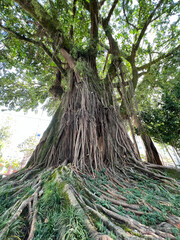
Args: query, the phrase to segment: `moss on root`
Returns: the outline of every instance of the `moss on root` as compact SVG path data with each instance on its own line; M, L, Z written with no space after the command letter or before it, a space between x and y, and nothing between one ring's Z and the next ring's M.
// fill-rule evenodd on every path
M168 176L177 180L180 180L180 170L178 169L166 169L165 171L167 175Z
M9 239L31 239L35 240L48 239L85 240L92 239L99 240L106 236L106 240L133 239L176 239L180 234L179 228L180 216L180 198L178 192L179 186L178 182L169 182L169 185L161 180L155 179L151 179L143 174L131 169L127 169L127 175L119 174L113 175L104 169L91 175L85 175L75 171L69 166L64 166L54 169L49 169L40 173L33 178L27 178L22 182L15 179L7 181L2 180L0 184L0 239L4 240ZM158 228L159 224L163 222L171 222L172 230L168 233L164 230ZM31 238L27 237L31 234ZM174 189L173 193L170 191Z
M85 229L81 215L74 207L70 205L70 202L68 196L64 190L64 188L67 183L63 182L58 183L56 180L51 180L44 186L43 191L43 195L38 204L38 209L39 217L37 221L36 230L34 236L34 240L45 239L87 239L87 230Z

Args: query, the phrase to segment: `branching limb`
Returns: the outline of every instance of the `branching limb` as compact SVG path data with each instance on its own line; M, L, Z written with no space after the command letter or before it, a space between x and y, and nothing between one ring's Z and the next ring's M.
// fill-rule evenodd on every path
M0 28L4 30L12 35L18 39L26 42L31 43L35 45L39 45L39 42L35 41L36 40L31 39L19 34L19 33L16 32L7 27L3 26L0 22Z
M57 21L53 20L52 18L43 7L37 0L15 0L22 8L32 16L40 23L42 27L46 29L48 33L52 34L51 35L57 32L57 28L59 28L60 27ZM61 40L63 43L63 40L61 36Z
M62 74L65 74L65 71L61 65L62 64L59 58L54 55L41 41L40 46L47 54L53 61L56 65L58 69L59 69Z
M140 43L147 29L147 28L151 22L152 19L155 14L157 9L160 8L160 7L164 1L165 0L160 0L152 12L149 16L144 25L136 42L133 47L133 50L131 51L136 52L138 50Z
M168 57L172 55L178 50L180 49L180 45L178 45L178 46L170 51L168 52L170 53L164 54L148 63L143 65L139 67L137 67L137 70L140 71L147 69L149 69L150 66L155 64Z
M137 28L134 24L130 23L127 15L126 14L125 8L125 4L124 0L123 0L122 5L123 9L123 13L125 17L126 21L127 25L128 24L137 30L139 30L139 28Z
M112 15L117 4L119 0L114 0L114 1L108 14L108 15L105 20L106 22L106 24L108 24Z
M138 74L138 78L139 78L149 73L149 71L144 71Z
M99 8L100 10L102 6L103 6L106 1L107 0L101 0L99 3Z
M18 39L34 45L42 48L46 53L53 61L61 72L64 74L65 74L65 70L62 68L60 60L55 56L56 55L52 53L43 43L44 42L33 40L32 38L28 38L14 31L7 27L5 27L1 24L0 23L0 28L1 28L12 35L16 38Z

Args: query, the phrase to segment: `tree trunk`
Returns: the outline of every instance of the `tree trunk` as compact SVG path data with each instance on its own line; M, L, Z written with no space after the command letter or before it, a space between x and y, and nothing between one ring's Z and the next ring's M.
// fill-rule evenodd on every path
M161 161L157 150L153 142L149 136L145 134L141 134L141 137L143 141L146 151L146 156L148 164L149 163L160 165L163 165Z
M157 150L153 142L149 136L145 133L142 125L140 121L137 117L134 117L134 122L137 128L138 132L140 135L144 144L146 152L146 158L148 163L156 164L159 165L163 165L161 161Z
M66 95L37 147L25 168L0 181L0 240L12 239L35 240L45 239L62 240L122 240L154 239L158 240L173 239L179 233L177 227L175 233L170 230L178 226L180 219L178 215L178 198L177 198L179 183L163 174L154 173L150 168L139 161L116 108L108 105L108 99L103 97L101 86L86 77L83 81L73 84L70 92ZM169 230L161 227L160 222L167 222Z
M102 88L96 83L94 87L92 81L88 80L84 80L76 86L74 86L68 94L64 98L61 105L55 114L50 125L44 134L40 142L32 156L28 164L28 167L39 164L43 167L59 166L64 162L73 164L72 166L82 171L92 172L94 170L98 171L106 167L113 169L116 164L134 164L139 161L131 141L127 133L120 117L116 109L112 106L108 107L108 99L103 98Z

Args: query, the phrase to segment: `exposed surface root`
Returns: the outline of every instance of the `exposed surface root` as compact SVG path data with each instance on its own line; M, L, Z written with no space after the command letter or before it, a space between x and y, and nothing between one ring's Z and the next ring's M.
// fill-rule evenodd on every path
M71 167L62 166L55 169L48 169L43 171L33 178L26 177L23 184L20 180L13 177L13 181L2 180L0 184L0 198L1 202L0 211L0 240L13 239L12 235L21 240L58 239L98 240L143 239L165 240L166 239L178 239L180 223L180 204L178 192L180 183L171 181L172 192L164 182L156 179L151 179L134 169L124 169L124 173L111 175L111 171L103 169L91 175L85 175ZM25 177L27 173L25 170Z

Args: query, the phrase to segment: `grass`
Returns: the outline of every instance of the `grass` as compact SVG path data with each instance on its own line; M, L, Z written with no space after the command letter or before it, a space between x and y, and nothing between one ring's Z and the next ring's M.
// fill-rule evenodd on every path
M44 193L38 204L38 220L36 228L34 240L41 240L45 239L49 240L51 239L56 240L54 239L71 240L80 240L78 239L86 240L90 239L88 236L87 231L84 224L84 220L80 211L70 205L66 195L63 191L63 182L59 184L54 181L50 181L44 188Z
M107 235L113 239L114 240L118 240L118 239L113 232L108 230L101 220L95 222L95 226L97 227L97 230L103 234Z
M123 196L126 197L128 204L140 204L139 211L143 212L144 214L140 216L136 215L131 211L128 211L120 205L118 206L119 214L124 215L124 216L128 215L134 219L147 226L155 227L162 222L166 222L169 214L174 215L180 217L180 196L178 192L176 193L169 191L163 183L157 180L151 179L140 174L134 177L133 181L129 180L130 184L129 183L130 187L123 188L117 185L119 191L115 192L120 195L119 190ZM88 188L93 191L95 195L99 196L96 187L98 187L103 190L103 185L110 185L110 182L105 175L101 172L97 174L97 178L87 178ZM99 200L97 203L107 208L111 205L111 202L104 200ZM172 232L175 236L179 238L180 234L180 230L177 228L172 228ZM102 229L106 228L102 225ZM100 223L97 225L101 226ZM133 187L130 186L134 185Z
M54 172L53 174L45 173L42 178L43 184L43 193L38 202L38 211L35 234L33 240L41 240L45 239L49 240L53 239L54 240L60 239L65 240L90 240L87 229L84 224L83 212L82 212L71 205L68 196L64 191L64 186L68 183L73 185L77 192L83 195L85 193L79 184L80 184L75 177L73 177L70 171L64 171L60 182L57 178L59 173ZM148 178L145 176L139 174L134 176L134 179L129 181L124 188L116 185L117 189L116 193L126 197L128 204L139 204L139 211L143 212L143 215L139 216L134 214L133 211L128 211L123 206L119 205L117 209L120 215L129 216L145 225L154 227L162 222L166 222L167 218L170 214L173 215L180 216L180 195L174 192L170 192L162 182ZM19 199L29 196L35 191L30 187L26 187L15 198L11 198L11 185L5 188L1 185L0 189L0 216L10 207ZM106 191L105 186L111 186L111 182L105 174L105 169L100 172L93 172L96 176L95 178L84 176L88 189L96 196L100 197L101 193L98 189ZM26 220L28 213L27 209L25 209L20 218L11 225L7 233L7 240L19 239L23 240L28 227L29 227ZM94 222L98 231L109 236L114 240L118 239L113 232L109 231L101 220L95 219ZM97 198L96 204L101 205L107 209L114 205L110 201ZM177 240L180 240L180 231L177 227L172 228L172 233L175 235ZM0 231L5 226L8 220L8 216L4 219L0 217ZM133 231L126 226L121 226L125 231L136 236L140 236L134 231Z

